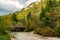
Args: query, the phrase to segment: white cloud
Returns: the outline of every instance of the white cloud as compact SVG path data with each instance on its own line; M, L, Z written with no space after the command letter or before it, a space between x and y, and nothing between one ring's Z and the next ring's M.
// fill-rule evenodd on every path
M0 4L4 4L3 5L10 8L9 6L13 6L17 8L18 9L23 8L23 5L21 4L16 0L15 1L11 0L0 0Z
M6 11L6 13L10 13L11 12L20 10L25 7L29 5L31 3L35 1L38 1L36 0L0 0L0 13L3 13ZM1 12L1 11L2 11L3 12Z

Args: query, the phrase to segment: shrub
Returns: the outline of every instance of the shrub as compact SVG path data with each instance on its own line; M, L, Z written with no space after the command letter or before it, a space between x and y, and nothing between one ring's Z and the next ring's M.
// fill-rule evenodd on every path
M59 34L56 35L60 37L60 27L55 27L56 32Z
M48 26L47 27L41 28L37 28L35 29L35 33L39 34L43 36L57 36L57 35L56 31Z
M0 33L0 40L11 40L9 36L9 35L2 33Z
M33 33L40 34L41 35L40 31L43 29L38 27L34 30L35 32Z
M34 27L30 25L30 24L29 22L26 26L24 31L29 32L34 30Z

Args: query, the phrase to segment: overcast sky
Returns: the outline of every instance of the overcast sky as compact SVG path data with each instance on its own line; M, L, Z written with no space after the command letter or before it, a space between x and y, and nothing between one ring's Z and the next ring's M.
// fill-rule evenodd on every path
M38 0L0 0L0 15L8 14L8 13L20 10L25 7L29 5L31 3L35 1L40 1Z

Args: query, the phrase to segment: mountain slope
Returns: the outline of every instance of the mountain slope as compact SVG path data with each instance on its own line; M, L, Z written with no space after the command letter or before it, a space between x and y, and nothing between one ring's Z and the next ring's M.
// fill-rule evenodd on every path
M45 0L43 1L43 0L41 0L41 2L37 2L38 3L34 2L31 4L29 6L21 10L22 10L9 15L6 15L6 16L2 16L4 18L2 19L3 21L5 20L6 21L6 23L10 23L10 25L12 25L14 27L16 26L16 27L21 27L24 26L25 30L24 31L34 31L36 33L44 36L60 36L60 0L58 1L57 0L53 0L53 1L52 0ZM3 19L5 19L3 20Z

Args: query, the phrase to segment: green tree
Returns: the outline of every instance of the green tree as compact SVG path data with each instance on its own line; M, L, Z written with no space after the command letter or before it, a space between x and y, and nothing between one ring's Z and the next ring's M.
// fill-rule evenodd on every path
M13 22L18 22L17 17L16 19L16 14L14 14L16 13L12 14L12 18Z
M1 16L0 19L0 32L4 33L3 32L5 33L7 29L8 30L9 30L10 32L12 23L11 21L8 22L5 16Z

